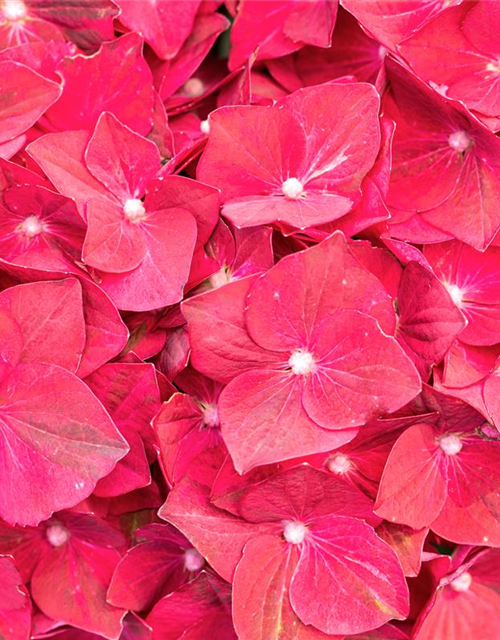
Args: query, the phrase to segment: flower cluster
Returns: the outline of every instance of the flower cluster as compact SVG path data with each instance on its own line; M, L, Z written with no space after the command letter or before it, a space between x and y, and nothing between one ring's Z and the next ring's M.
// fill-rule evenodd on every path
M9 640L499 640L500 625L500 3L489 0L0 0L0 639Z

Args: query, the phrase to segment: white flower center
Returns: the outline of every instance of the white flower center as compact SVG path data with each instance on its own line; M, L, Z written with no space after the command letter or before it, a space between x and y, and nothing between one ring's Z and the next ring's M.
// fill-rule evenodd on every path
M6 20L12 21L16 21L21 20L26 17L27 13L27 9L25 4L20 0L5 0L2 7L2 13Z
M495 60L490 62L486 65L486 69L495 73L500 73L500 57Z
M200 129L203 134L208 135L210 131L210 126L208 120L202 120L200 124Z
M463 152L469 149L472 144L472 138L464 131L457 131L449 135L448 140L449 146L453 149L459 152Z
M286 541L292 544L296 545L301 544L304 540L306 536L307 532L307 527L302 522L296 521L290 521L285 523L283 534Z
M463 445L459 437L454 435L444 436L439 442L439 445L445 454L451 456L457 455L462 449Z
M204 92L205 88L203 81L198 78L194 77L186 81L183 87L184 91L188 96L193 98L201 96Z
M466 592L470 588L472 581L472 577L470 573L465 572L453 580L450 584L452 589L458 592Z
M327 467L330 472L340 475L347 473L350 469L352 465L348 457L343 454L338 454L331 458L327 462Z
M52 546L56 547L60 547L64 545L68 540L70 536L69 531L63 525L57 524L49 526L46 530L46 536L48 541Z
M219 427L220 422L219 421L219 416L218 409L216 405L208 405L203 411L203 416L204 424L209 427L214 428Z
M288 363L292 370L292 373L296 375L307 375L314 372L316 369L315 359L311 353L300 349L293 352L290 357Z
M192 548L185 551L184 556L184 566L187 571L192 572L198 571L204 566L205 562L204 558L196 549Z
M461 289L455 284L446 284L445 286L453 301L457 306L460 306L462 302L463 298L463 293Z
M132 223L137 223L141 221L146 217L145 215L146 211L144 205L140 199L130 199L125 202L123 209L124 214L127 219Z
M302 196L304 191L302 183L298 179L294 178L289 178L282 183L282 191L285 197L291 199L296 199Z
M18 230L25 235L25 237L31 239L43 232L43 225L39 218L35 215L30 215L18 226Z

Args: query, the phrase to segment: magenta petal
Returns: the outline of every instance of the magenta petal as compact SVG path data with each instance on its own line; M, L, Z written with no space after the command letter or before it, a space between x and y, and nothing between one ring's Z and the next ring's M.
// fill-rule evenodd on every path
M23 340L23 348L19 360L23 362L39 362L58 365L74 373L77 369L83 354L86 337L81 287L78 280L72 278L55 282L36 282L9 288L0 294L0 310L10 315L22 332Z
M31 364L18 364L10 375L3 379L0 388L0 419L4 453L3 476L9 479L0 495L0 511L3 518L11 523L36 525L57 510L74 505L91 493L98 479L108 474L119 459L124 456L128 448L100 403L85 385L71 373L53 365ZM69 404L65 401L69 395L72 400Z
M381 282L358 261L341 233L335 233L321 243L307 250L287 256L260 278L249 292L248 305L245 316L249 334L258 345L276 351L287 351L299 348L308 348L314 332L327 316L340 309L354 309L375 316L386 331L391 331L395 321L394 310L390 297Z
M274 536L262 535L246 543L242 559L236 569L233 585L234 600L233 613L235 627L240 640L316 640L339 640L330 635L327 636L314 627L304 625L297 616L291 606L289 593L290 585L298 560L296 549Z
M147 184L153 179L161 166L160 154L155 144L139 135L124 125L111 113L103 113L98 120L95 130L90 140L85 153L85 159L87 167L92 175L97 179L117 198L123 201L129 198L140 198L144 195Z
M412 363L394 339L383 334L374 318L355 311L336 312L319 324L312 336L311 352L315 358L317 369L308 375L304 380L303 406L310 418L323 428L336 429L358 426L383 413L397 410L416 396L420 388L420 379Z
M3 143L17 137L29 129L40 117L59 97L61 90L58 84L40 75L23 64L7 61L0 63L0 142Z
M436 432L430 425L420 424L408 428L395 444L387 461L382 478L375 508L377 514L391 522L402 523L418 529L432 524L443 508L446 498L446 482L441 465L443 453L437 443Z
M307 415L302 405L302 381L289 372L278 372L264 369L246 372L237 377L225 387L220 397L219 406L223 438L230 452L236 468L240 473L244 473L257 466L335 448L352 439L356 433L356 429L345 429L335 432L321 429Z
M84 261L90 266L106 272L119 273L130 271L139 266L147 254L147 240L142 227L126 219L123 208L119 203L110 201L106 199L93 199L88 202L86 209L88 222L88 229L83 248L82 256Z
M370 526L356 519L337 516L327 516L316 520L307 534L291 584L290 595L293 609L304 623L311 624L329 634L353 634L373 629L393 618L404 619L409 613L408 591L401 567L394 551L378 537ZM317 597L317 593L328 593L332 600L327 602Z

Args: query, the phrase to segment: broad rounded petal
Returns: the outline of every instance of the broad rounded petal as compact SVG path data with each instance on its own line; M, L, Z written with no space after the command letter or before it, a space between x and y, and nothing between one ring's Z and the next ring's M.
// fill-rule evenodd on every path
M421 2L417 0L401 0L396 3L391 0L382 0L368 3L363 0L343 0L342 6L355 16L366 30L371 33L384 45L394 50L396 45L414 32L425 22L443 9L445 5L440 1Z
M27 640L31 635L31 602L27 590L22 583L21 577L12 558L3 556L0 559L0 635L7 640Z
M126 454L128 448L100 403L84 383L67 371L56 366L30 363L18 365L10 375L2 380L0 388L0 420L4 454L0 500L0 511L3 518L12 524L35 525L47 518L55 511L75 505L92 492L98 479L108 474L119 460Z
M420 572L422 561L423 548L429 531L428 527L417 530L407 526L387 522L383 522L376 530L377 534L395 550L400 562L405 576L410 577L416 577Z
M232 581L235 569L240 559L244 546L251 538L260 535L274 532L277 526L273 524L254 525L236 517L225 511L214 506L210 501L210 490L188 478L184 478L170 493L165 503L159 511L159 516L177 527L220 575L228 581Z
M495 559L490 554L498 552L490 552L469 569L469 574L472 578L469 588L461 592L452 588L449 584L438 589L434 598L424 610L422 615L417 622L414 636L415 640L436 640L436 638L445 638L451 640L461 640L465 638L477 638L483 640L496 640L498 633L498 619L500 615L500 597L498 593L498 578L491 575L491 568L498 564L498 555ZM485 567L487 571L483 573Z
M259 346L249 337L245 324L244 313L246 305L246 297L251 286L255 282L256 276L249 276L229 283L222 287L188 299L182 303L182 312L187 321L191 347L191 355L193 366L202 373L220 382L229 382L237 375L249 370L271 366L282 361L281 354L269 352Z
M82 294L84 305L83 309L85 322L86 340L84 349L77 373L80 378L84 378L105 363L118 356L127 343L129 332L127 327L121 318L117 309L105 293L95 284L88 280L82 280Z
M236 631L240 640L318 640L337 639L331 635L327 636L317 629L303 624L292 609L289 594L290 584L298 561L297 550L276 536L260 536L246 543L242 559L236 569L233 585L233 613Z
M35 282L12 287L0 293L0 310L8 314L16 322L22 333L23 345L20 362L39 362L58 365L73 372L77 370L83 353L86 339L82 293L82 288L76 279L72 278L55 282Z
M239 512L244 519L251 522L294 520L313 522L317 518L333 514L368 520L370 524L377 525L380 521L373 513L373 502L356 488L348 484L341 478L306 465L300 465L272 476L247 488L238 504Z
M500 273L498 269L498 263L500 259L500 249L493 246L482 252L458 241L427 245L423 253L437 276L454 296L460 309L468 320L468 324L460 335L460 340L468 345L487 346L500 342Z
M236 640L231 614L231 590L229 585L211 573L203 571L200 575L175 592L164 597L157 603L146 619L147 624L153 629L153 637L163 640L194 640L209 638L220 640Z
M176 55L191 32L195 16L202 0L189 0L180 4L172 3L167 0L147 0L139 5L136 0L117 0L116 4L121 8L120 21L131 30L140 32L144 38L160 58L168 60Z
M160 154L155 144L149 140L139 135L124 125L111 113L103 113L98 120L96 127L85 152L85 159L87 167L94 177L98 180L114 195L123 201L129 198L141 198L144 194L147 185L154 177L161 166Z
M428 23L418 32L399 46L399 50L417 74L427 82L446 87L446 96L465 102L468 108L490 116L500 115L499 84L500 77L488 68L492 58L500 53L496 39L493 35L494 30L493 25L498 23L499 17L496 2L491 2L476 9L467 3L444 12Z
M399 319L396 337L415 364L423 379L428 379L431 367L441 361L466 325L465 317L451 298L450 294L431 271L416 262L410 262L404 269L397 296Z
M46 554L35 570L31 583L33 599L45 615L62 620L79 628L110 638L119 638L122 628L122 620L126 611L110 606L106 600L106 592L113 573L120 558L120 554L116 550L94 545L90 547L82 541L70 537L69 542L51 553Z
M15 62L7 61L0 63L0 143L13 139L28 130L57 99L61 93L61 89L58 84L40 75L26 66Z
M238 197L276 192L280 192L282 182L289 176L298 175L306 148L306 139L303 131L289 110L258 106L231 106L218 109L210 115L210 133L208 145L198 165L197 176L201 181L221 189L223 201Z
M120 204L103 199L92 199L87 205L88 229L83 248L83 259L88 265L105 272L120 273L130 271L139 266L146 256L147 248L147 242L144 230L140 224L135 224L126 220Z
M449 461L448 474L447 498L441 513L431 526L432 530L451 541L461 544L484 545L500 547L500 468L499 464L500 442L483 440L475 434L463 439L463 449Z
M196 224L194 218L186 211L169 212L165 211L156 211L142 224L147 240L147 251L141 264L135 269L122 274L102 273L102 287L119 309L133 311L148 311L174 304L182 299L184 287L187 281L196 239Z
M220 397L219 406L222 434L238 472L245 473L254 467L336 448L352 439L358 429L345 429L337 431L329 431L322 429L308 417L302 405L302 382L290 372L278 372L263 369L241 374L225 387Z
M336 194L318 193L310 191L304 197L293 200L287 199L283 196L278 194L267 196L248 196L227 201L223 207L224 216L234 223L239 228L249 227L276 222L286 223L301 229L330 222L343 216L351 210L353 204L351 199Z
M115 606L135 611L150 610L162 596L172 592L194 577L196 573L185 568L185 552L192 548L188 540L171 525L154 523L135 531L136 545L130 548L115 569L107 594L107 601ZM200 558L201 567L204 561Z
M374 318L355 311L339 311L326 319L317 328L312 337L311 351L316 360L317 369L306 377L304 386L303 405L309 417L322 427L330 429L341 429L360 425L385 412L392 413L417 396L421 386L420 378L412 362L393 338L385 335Z
M292 607L302 621L330 634L355 634L378 627L393 618L405 619L409 611L408 588L398 559L394 551L378 537L370 526L360 520L338 516L327 516L317 520L307 533L290 589ZM328 599L318 598L318 593L325 593L329 595Z
M138 34L130 33L111 41L103 43L96 55L86 57L79 55L65 58L59 72L63 79L63 90L60 98L47 112L46 116L55 130L76 130L81 129L92 130L103 111L111 112L125 124L144 136L149 132L153 123L152 115L154 100L151 72L142 54L143 42ZM109 73L110 68L114 70L111 77Z
M436 431L430 426L422 424L413 426L406 430L393 447L386 464L380 485L375 508L377 514L389 521L408 525L416 529L431 525L443 508L446 498L446 478L443 472L441 461L442 453L436 441Z
M382 283L355 258L342 234L337 232L321 243L307 250L287 256L255 282L247 297L248 305L245 315L249 334L258 345L277 351L288 351L299 348L311 347L312 334L325 318L340 309L353 309L375 316L386 331L392 331L395 319L394 310L391 299Z

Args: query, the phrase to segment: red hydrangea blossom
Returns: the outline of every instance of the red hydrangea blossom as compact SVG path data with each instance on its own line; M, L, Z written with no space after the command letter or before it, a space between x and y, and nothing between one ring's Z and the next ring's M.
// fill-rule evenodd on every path
M499 10L493 0L238 0L0 0L0 639L13 640L498 640L500 625L500 193Z

